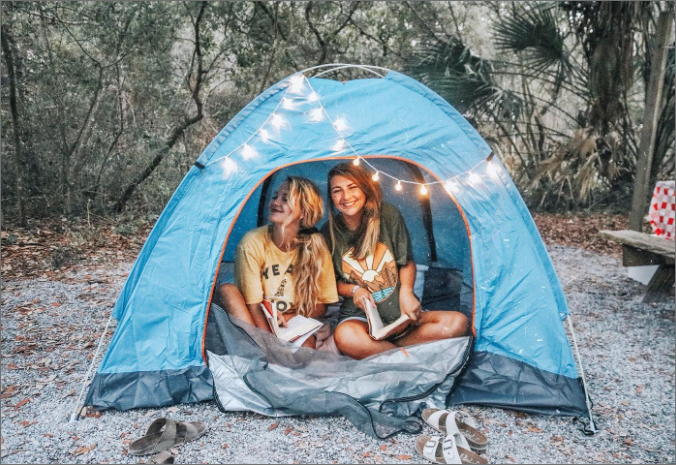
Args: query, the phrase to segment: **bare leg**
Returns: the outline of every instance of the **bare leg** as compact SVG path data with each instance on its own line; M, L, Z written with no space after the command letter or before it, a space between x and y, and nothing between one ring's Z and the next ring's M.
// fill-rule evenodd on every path
M357 320L350 320L338 325L334 334L334 338L337 348L344 354L355 359L361 359L396 348L397 346L387 341L376 341L368 334L368 323Z
M444 339L464 336L467 334L469 326L469 319L463 314L456 311L428 311L421 314L418 324L404 336L394 341L397 346L407 346Z
M302 347L310 348L312 349L316 349L316 337L313 335L312 334L306 341L305 340L301 346Z
M232 284L227 283L220 286L216 291L214 301L225 310L228 314L245 322L253 326L256 326L252 316L247 307L243 297L236 286Z

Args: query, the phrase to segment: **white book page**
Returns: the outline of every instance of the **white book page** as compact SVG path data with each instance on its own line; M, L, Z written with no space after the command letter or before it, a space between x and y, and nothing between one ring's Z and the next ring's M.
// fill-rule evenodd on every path
M290 341L300 336L307 335L308 337L318 330L323 325L319 321L298 315L287 321L287 327L280 327L277 334L279 338L286 341Z
M377 340L381 340L389 336L397 328L410 319L407 315L403 314L394 322L386 326L383 324L382 319L376 307L374 307L370 300L366 299L366 313L369 324L369 330L371 337Z

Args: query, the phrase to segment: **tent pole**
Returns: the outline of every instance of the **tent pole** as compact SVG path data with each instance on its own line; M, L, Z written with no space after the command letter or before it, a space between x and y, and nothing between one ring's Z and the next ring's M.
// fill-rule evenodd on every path
M86 373L86 375L82 383L82 387L79 395L77 400L75 404L75 409L71 414L69 423L74 423L78 416L79 412L79 408L81 400L94 364L98 357L105 335L107 332L110 323L112 319L113 313L111 309L109 317L99 341L99 343L94 356Z
M597 431L595 423L593 419L592 409L592 405L587 384L582 362L581 356L579 350L573 325L572 320L570 312L567 317L573 340L573 343L577 358L579 366L584 390L587 409L589 414L590 426L592 434L595 434Z

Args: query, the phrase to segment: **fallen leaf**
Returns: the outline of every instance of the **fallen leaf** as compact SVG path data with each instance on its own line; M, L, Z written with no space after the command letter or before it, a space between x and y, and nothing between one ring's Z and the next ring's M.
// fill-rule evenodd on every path
M387 446L383 444L383 445L380 446L380 450L382 451L386 451L387 450Z
M640 394L644 388L644 385L640 385L638 386L637 386L635 390L636 394Z
M543 431L543 430L538 428L534 426L529 426L528 429L530 432L537 433L542 433Z
M407 454L401 454L396 456L396 458L400 460L411 460L412 458L412 456Z
M29 398L24 398L24 399L20 401L14 406L14 410L17 410L23 406L31 401L31 399Z
M634 443L632 439L631 438L627 438L624 440L624 444L628 446L632 446Z
M284 435L286 435L290 434L293 429L294 429L293 426L289 426L285 428Z
M514 457L513 459L511 456L505 455L505 458L510 461L510 462L515 463Z
M227 443L223 443L222 446L223 449L227 449L229 447Z
M275 429L279 426L279 422L275 422L268 427L268 431L271 431Z
M96 444L93 444L89 446L84 446L76 449L72 454L72 455L76 456L85 454L90 452L94 449L96 448Z
M100 418L103 414L103 412L101 411L91 411L87 413L86 412L85 417L94 418Z
M61 306L61 303L55 302L51 304L51 307L57 307Z
M26 427L30 425L31 423L28 421L21 421L20 424L24 427Z
M370 455L370 452L365 452L363 453L363 457L366 457L364 458L370 457L371 453Z
M50 433L43 433L43 437L47 437L51 438L55 436L54 435Z

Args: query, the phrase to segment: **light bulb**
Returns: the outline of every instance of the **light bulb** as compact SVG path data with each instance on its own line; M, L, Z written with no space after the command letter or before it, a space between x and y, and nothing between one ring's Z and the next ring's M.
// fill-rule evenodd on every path
M380 178L379 176L379 172L377 170L376 173L372 176L372 180L376 182L378 182Z
M492 161L488 161L487 164L487 170L489 173L491 177L496 178L499 176L499 167L496 163Z
M422 185L420 189L420 194L423 195L427 195L428 191L426 185Z
M298 93L302 92L304 85L304 78L303 74L298 73L290 77L290 91L294 93Z
M318 122L323 120L324 116L323 109L321 108L317 108L310 111L310 117L311 121Z
M292 100L286 97L282 99L282 107L285 109L289 110L293 110L294 108L294 104Z
M478 184L481 180L481 179L477 173L472 172L469 176L469 182L473 185L474 185Z
M259 132L259 134L264 143L267 143L269 140L270 136L269 132L265 129L261 129Z
M223 169L224 179L228 179L232 173L233 173L237 170L237 166L235 162L230 158L229 157L224 159L223 164Z
M314 102L320 99L317 93L313 91L308 97L307 100L310 102Z
M457 186L455 183L455 182L448 180L445 185L445 190L446 188L447 192L452 193L456 191Z
M401 191L402 189L402 185L400 180L398 180L396 185L395 186L395 190L397 191Z
M359 166L360 164L360 157L358 157L353 160L353 164L356 166Z
M345 142L343 139L339 139L332 147L332 150L337 151L342 151L344 148Z
M275 128L279 129L283 126L285 121L283 117L281 115L274 113L271 119L271 123Z
M337 131L343 131L348 128L347 127L345 120L343 118L339 118L334 122L334 126Z
M244 159L249 159L256 156L257 155L257 151L251 146L247 144L244 144L242 148L242 155Z

